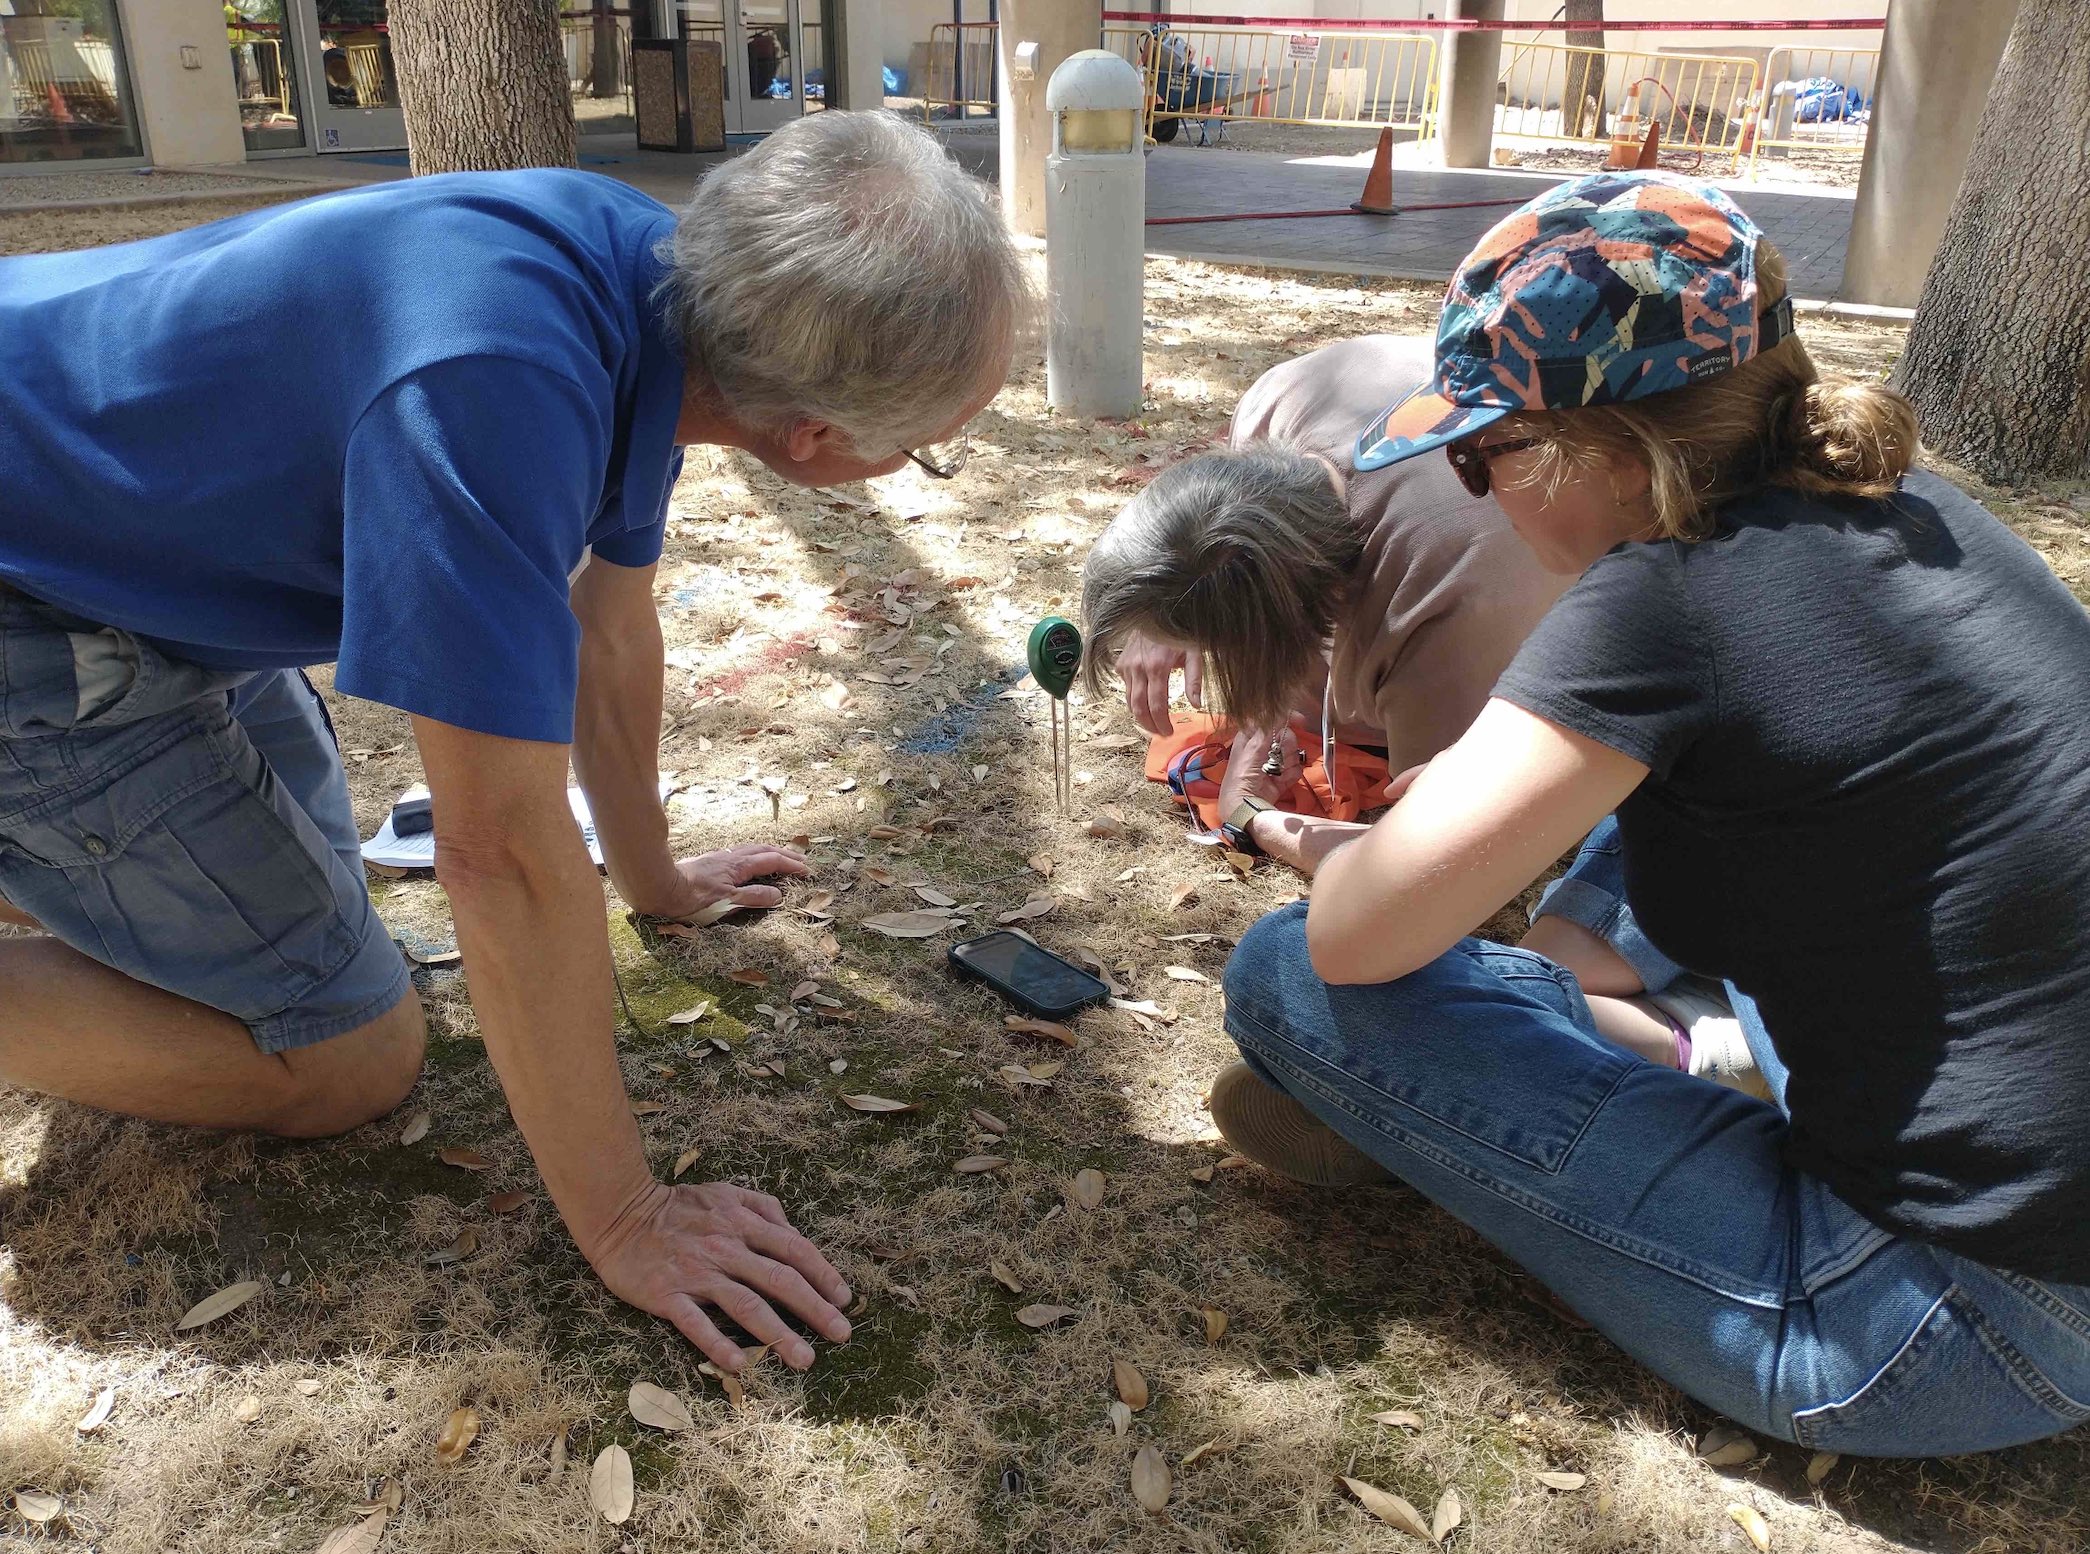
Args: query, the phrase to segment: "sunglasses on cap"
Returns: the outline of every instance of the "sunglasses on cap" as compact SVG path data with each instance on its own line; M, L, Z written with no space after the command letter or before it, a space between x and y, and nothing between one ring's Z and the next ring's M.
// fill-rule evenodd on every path
M1529 449L1540 445L1545 440L1536 436L1488 444L1457 442L1446 445L1445 454L1465 489L1476 498L1485 498L1491 492L1490 461L1496 456Z

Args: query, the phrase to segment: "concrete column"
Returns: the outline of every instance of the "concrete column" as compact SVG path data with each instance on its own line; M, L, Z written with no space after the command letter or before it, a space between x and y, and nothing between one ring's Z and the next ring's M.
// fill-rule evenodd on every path
M159 166L201 165L244 162L245 150L222 0L132 0L120 7L126 58L151 160Z
M832 106L849 109L877 109L884 103L881 0L827 0L828 26L833 30L836 55L829 67Z
M1037 237L1044 236L1044 164L1051 147L1051 129L1045 90L1053 71L1071 54L1100 45L1102 21L1102 0L1002 0L999 10L998 46L999 102L999 180L1007 222L1015 233ZM1016 50L1024 41L1038 44L1034 79L1015 80L1012 73Z
M2017 0L1894 0L1888 10L1872 115L1838 300L1896 307L1914 307L1949 213L2017 7Z
M1485 167L1490 165L1497 89L1500 75L1501 33L1493 30L1443 34L1439 106L1439 129L1445 167ZM1504 0L1453 0L1446 17L1495 21L1504 20Z

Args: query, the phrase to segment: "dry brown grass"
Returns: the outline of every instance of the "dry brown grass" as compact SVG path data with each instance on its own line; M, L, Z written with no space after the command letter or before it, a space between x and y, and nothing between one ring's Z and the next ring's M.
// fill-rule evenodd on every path
M67 1497L50 1542L120 1553L309 1549L381 1475L406 1482L386 1550L837 1550L1391 1550L1403 1544L1335 1488L1346 1472L1428 1505L1455 1484L1475 1551L1738 1549L1724 1506L1744 1499L1770 1517L1778 1550L2074 1550L2090 1532L2081 1438L1963 1462L1846 1464L1816 1493L1788 1448L1722 1474L1691 1456L1705 1413L1545 1307L1532 1283L1457 1224L1402 1190L1319 1195L1243 1168L1192 1179L1220 1156L1199 1096L1228 1055L1216 985L1167 980L1171 962L1218 976L1229 939L1299 886L1268 868L1241 882L1190 846L1129 750L1096 743L1131 728L1120 707L1078 703L1076 817L1052 813L1041 703L1007 690L1031 620L1073 603L1083 551L1143 471L1219 436L1234 398L1274 360L1343 333L1428 326L1432 287L1347 287L1156 260L1149 268L1151 411L1137 425L1088 427L1049 418L1033 367L983 417L974 468L946 487L902 475L845 495L791 491L741 459L696 453L678 492L660 595L672 655L664 762L688 785L670 804L683 846L805 834L838 921L780 913L683 942L641 943L606 899L629 1010L618 1031L632 1092L667 1107L642 1123L657 1165L701 1143L699 1171L775 1190L867 1297L855 1337L802 1378L765 1365L735 1411L672 1330L620 1307L596 1285L541 1197L503 1219L485 1198L535 1181L477 1042L460 972L425 977L436 1029L427 1076L400 1115L337 1142L299 1145L197 1137L14 1094L0 1100L0 1491L38 1485ZM1051 947L1092 946L1181 1018L1149 1030L1116 1011L1084 1015L1076 1052L1005 1032L999 1003L942 971L942 940L895 944L854 925L912 903L915 880L985 904L977 923L1043 889L1059 904L1031 927ZM336 699L364 827L418 772L398 714ZM2057 494L2000 502L2079 586L2090 571L2082 514ZM610 1439L633 1448L640 1508L622 1532L590 1516L584 1465ZM1226 1448L1181 1471L1166 1515L1143 1514L1126 1491L1131 1452L1152 1441L1174 1462L1207 1440ZM445 942L451 930L438 888L380 881L381 909L403 938ZM684 1392L699 1429L672 1439L634 1425L623 1395L641 1377ZM1877 371L1894 331L1812 322L1807 332L1831 364ZM975 1105L1009 1120L1006 1173L958 1178ZM269 1287L236 1315L178 1338L172 1324L202 1294L249 1275ZM1111 1355L1139 1366L1155 1399L1120 1440L1105 1420ZM812 977L846 1007L784 1033L755 1006ZM439 1467L430 1448L448 1410L469 1401L486 1427L461 1465ZM861 1117L835 1101L844 1088L921 1100L919 1116ZM1010 1093L1001 1065L1063 1059L1050 1089ZM1012 1317L1029 1300L1076 1307L1079 1321L1033 1334ZM100 1386L119 1390L103 1431L76 1439L72 1424ZM496 1160L484 1178L441 1166L433 1151L463 1142ZM1106 1172L1107 1198L1091 1213L1065 1197L1080 1167ZM484 1249L453 1270L422 1262L469 1225ZM915 685L877 685L864 675L895 656L927 661ZM1129 817L1122 838L1091 839L1081 823L1109 803ZM1556 1465L1588 1473L1586 1490L1556 1495L1533 1476ZM424 1143L397 1144L404 1115L426 1106L436 1122ZM693 1029L663 1019L706 996L720 1011ZM552 1476L547 1443L570 1426L573 1465ZM1421 1414L1415 1434L1368 1422L1387 1407ZM1197 1307L1229 1313L1224 1339L1206 1343ZM986 1275L998 1259L1026 1288L1012 1297ZM791 778L777 817L758 781ZM767 990L725 980L748 966L770 973ZM249 1392L265 1405L251 1425L232 1415Z

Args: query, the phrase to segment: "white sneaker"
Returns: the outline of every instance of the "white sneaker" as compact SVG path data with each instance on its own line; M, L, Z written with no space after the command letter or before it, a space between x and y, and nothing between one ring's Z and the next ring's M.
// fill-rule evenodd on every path
M1662 991L1645 996L1684 1029L1690 1041L1689 1072L1763 1100L1770 1095L1721 983L1688 973Z

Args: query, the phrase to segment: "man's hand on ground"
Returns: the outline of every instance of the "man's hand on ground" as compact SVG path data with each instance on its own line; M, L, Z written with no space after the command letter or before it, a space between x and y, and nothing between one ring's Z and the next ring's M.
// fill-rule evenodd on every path
M1202 710L1202 660L1199 651L1163 644L1136 632L1128 634L1114 666L1124 685L1128 709L1137 725L1151 735L1166 735L1174 726L1170 711L1172 674L1180 667L1184 673L1184 697L1191 707Z
M665 897L626 904L646 916L670 919L690 918L721 901L752 909L768 909L780 905L784 896L777 887L752 882L774 875L802 877L812 873L802 854L790 848L760 843L750 843L678 860Z
M773 1308L776 1302L830 1341L846 1342L852 1330L843 1312L852 1294L841 1274L790 1224L776 1198L728 1184L677 1186L653 1183L589 1250L590 1260L608 1288L628 1303L670 1321L715 1364L731 1372L743 1368L745 1356L700 1307L710 1304L801 1372L813 1364L814 1350Z

